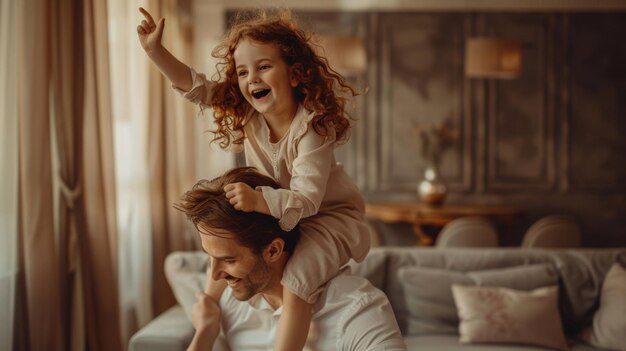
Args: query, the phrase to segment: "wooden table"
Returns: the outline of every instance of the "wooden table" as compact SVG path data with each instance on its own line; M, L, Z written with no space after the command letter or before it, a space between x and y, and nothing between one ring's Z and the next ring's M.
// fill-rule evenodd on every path
M412 224L415 235L418 237L420 245L433 245L433 239L423 231L422 226L427 225L442 227L454 219L467 216L480 216L488 218L496 223L511 224L518 220L526 214L526 210L522 207L493 205L465 205L445 204L441 206L430 206L422 203L414 202L377 202L366 204L366 218L378 220L389 223L406 222Z

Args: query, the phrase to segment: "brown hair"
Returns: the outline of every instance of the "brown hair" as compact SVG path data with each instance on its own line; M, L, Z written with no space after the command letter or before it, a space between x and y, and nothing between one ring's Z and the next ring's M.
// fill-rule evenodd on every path
M186 192L179 203L174 205L175 208L185 213L187 217L198 229L202 228L217 229L233 234L242 245L251 249L256 254L261 253L264 248L276 238L283 239L285 243L284 251L292 253L300 236L299 227L295 227L289 233L281 229L277 220L271 216L255 212L245 212L236 210L226 197L223 189L228 183L242 182L254 188L258 186L269 186L275 188L279 187L276 181L269 177L261 174L252 167L241 167L228 171L223 175L212 180L201 180L195 184L191 190Z
M315 131L322 136L327 136L330 128L335 130L337 142L345 142L349 137L351 115L344 110L348 94L354 97L360 94L346 82L344 78L330 67L327 60L315 52L311 44L311 35L297 27L290 12L286 10L275 11L271 14L264 10L260 10L250 13L239 13L227 35L213 51L212 56L220 60L216 66L218 71L218 80L211 103L216 124L214 141L219 141L220 148L228 148L230 144L241 144L245 136L243 132L243 121L252 108L240 92L233 55L241 39L247 38L258 42L276 45L283 58L293 71L300 84L294 89L297 102L302 104L306 110L315 114L312 123Z

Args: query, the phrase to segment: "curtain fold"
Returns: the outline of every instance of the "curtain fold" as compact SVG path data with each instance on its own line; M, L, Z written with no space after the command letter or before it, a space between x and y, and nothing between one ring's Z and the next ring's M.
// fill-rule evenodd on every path
M26 330L20 337L28 337L27 342L22 340L30 350L63 350L65 346L62 336L60 283L58 277L57 247L55 243L52 182L49 96L51 71L49 59L51 51L49 31L51 23L50 16L50 3L45 0L26 0L18 2L17 14L18 70L17 76L18 88L19 182L19 216L20 254L23 264L21 273L22 286L19 310L25 312L18 319L23 319Z
M17 113L16 90L17 85L15 72L17 67L15 30L16 0L10 0L0 1L0 77L5 78L0 81L0 161L0 224L2 231L0 235L0 316L6 316L0 324L0 350L8 350L12 348L14 325L13 317L14 313L17 264L16 256L18 225L17 220L18 208L18 180Z
M83 24L79 20L80 8L77 3L59 0L52 0L51 33L52 54L51 59L52 66L51 75L52 86L51 93L52 119L54 126L58 164L57 178L60 184L60 195L57 201L58 230L57 237L59 270L58 277L60 293L62 298L61 311L62 324L65 328L63 337L72 345L69 349L76 350L85 343L81 337L84 333L84 320L81 316L83 310L82 301L82 291L76 285L76 243L80 229L78 225L80 207L78 201L81 194L80 184L79 159L81 153L80 134L82 123L82 116L79 103L82 99L82 72L81 68L82 56L80 31L76 30Z
M82 127L82 146L83 154L81 158L82 185L84 194L84 222L85 231L79 235L78 244L82 275L86 325L87 344L89 350L120 350L124 348L121 338L120 329L117 270L117 230L115 190L115 172L113 154L113 124L111 112L110 83L106 1L98 0L84 0L82 12L84 37L84 99L82 103L83 122Z

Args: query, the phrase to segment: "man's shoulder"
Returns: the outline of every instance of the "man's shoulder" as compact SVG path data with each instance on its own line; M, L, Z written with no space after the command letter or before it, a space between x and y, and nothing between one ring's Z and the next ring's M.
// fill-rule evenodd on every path
M332 279L325 285L324 290L318 300L318 308L323 308L323 305L331 303L335 306L340 300L347 304L354 304L364 300L373 300L381 298L387 299L385 294L374 286L366 279L362 277L353 275L348 269Z

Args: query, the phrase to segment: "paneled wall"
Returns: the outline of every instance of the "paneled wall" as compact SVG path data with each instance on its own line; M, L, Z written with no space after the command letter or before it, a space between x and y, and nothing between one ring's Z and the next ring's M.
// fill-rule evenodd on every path
M503 242L510 245L518 244L524 230L535 220L547 214L563 213L575 216L583 227L585 246L626 246L626 38L626 13L582 13L358 12L299 12L302 24L320 34L347 34L361 36L368 46L368 72L352 79L358 85L368 87L369 92L358 100L357 122L350 143L338 150L339 157L369 200L398 199L407 200L416 199L415 189L424 165L414 128L431 126L448 120L459 133L455 146L444 155L442 172L451 189L448 201L455 203L504 204L526 206L530 212L528 218L508 233ZM464 78L463 61L465 38L481 35L515 38L522 42L523 72L518 80L485 80Z

